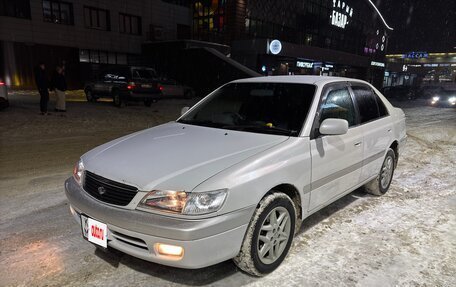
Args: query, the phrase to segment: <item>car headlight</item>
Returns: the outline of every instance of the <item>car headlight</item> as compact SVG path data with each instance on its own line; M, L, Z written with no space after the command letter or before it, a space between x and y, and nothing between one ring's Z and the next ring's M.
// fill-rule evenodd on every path
M200 215L214 212L220 209L224 202L227 194L227 189L220 189L222 190L217 190L205 192L193 192L191 193L183 191L159 190L152 191L146 194L139 204L138 207L146 208L187 215Z
M73 171L73 176L76 181L79 185L82 185L84 173L84 165L82 159L80 159L75 165Z
M434 101L438 101L441 99L439 98L441 97L435 96L431 99Z
M456 101L456 97L450 97L448 101L451 103L455 103Z

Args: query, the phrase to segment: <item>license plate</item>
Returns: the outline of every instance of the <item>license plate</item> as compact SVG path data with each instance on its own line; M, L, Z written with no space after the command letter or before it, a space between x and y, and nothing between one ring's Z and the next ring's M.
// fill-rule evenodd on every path
M81 215L81 225L83 237L87 239L88 241L100 246L107 248L107 233L108 229L106 224L103 223L88 217L84 215Z
M144 88L150 88L153 86L149 84L142 84L141 87Z

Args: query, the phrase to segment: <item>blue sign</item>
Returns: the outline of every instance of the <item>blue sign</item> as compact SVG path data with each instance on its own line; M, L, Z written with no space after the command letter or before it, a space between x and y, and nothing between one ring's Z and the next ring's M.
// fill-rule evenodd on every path
M429 56L430 55L426 52L410 52L406 54L404 54L403 53L402 58L415 59L428 58Z

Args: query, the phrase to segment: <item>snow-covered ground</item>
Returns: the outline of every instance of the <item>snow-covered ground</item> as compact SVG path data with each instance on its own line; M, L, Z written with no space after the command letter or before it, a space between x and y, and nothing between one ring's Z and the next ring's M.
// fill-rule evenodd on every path
M81 238L80 229L69 214L67 201L63 193L63 181L70 176L73 164L82 153L111 139L174 119L182 107L191 104L194 100L163 100L147 108L138 103L119 110L107 102L93 104L84 102L81 92L70 92L67 114L39 115L38 96L34 93L22 92L10 96L11 108L0 112L0 286L179 286L183 285L250 286L456 286L456 110L431 108L415 102L403 108L407 116L408 136L407 148L401 156L389 193L381 197L368 196L360 190L356 191L308 218L295 238L289 256L275 272L263 278L253 278L237 270L231 261L198 270L185 270L167 267L143 261L124 254L100 252Z

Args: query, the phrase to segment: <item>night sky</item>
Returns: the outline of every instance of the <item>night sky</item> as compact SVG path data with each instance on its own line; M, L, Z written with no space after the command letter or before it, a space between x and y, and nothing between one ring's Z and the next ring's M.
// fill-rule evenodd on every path
M398 53L410 51L445 52L456 52L456 19L456 0L406 0L402 1L394 0L374 0L374 2L382 13L388 24L394 28L388 44L388 53Z

